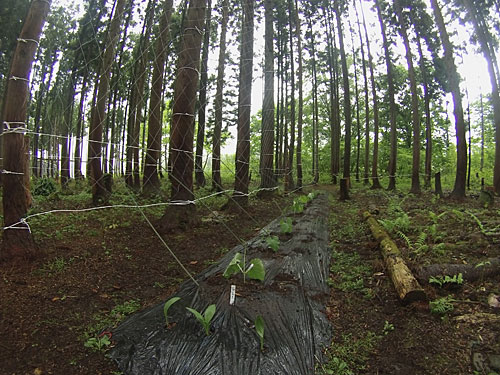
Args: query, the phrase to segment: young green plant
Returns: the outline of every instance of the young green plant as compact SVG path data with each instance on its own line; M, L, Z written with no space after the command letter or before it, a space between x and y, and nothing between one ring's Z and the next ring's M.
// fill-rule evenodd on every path
M291 233L293 228L292 223L292 219L289 217L285 218L282 218L280 221L280 225L281 233L286 234L287 234Z
M275 252L277 252L279 250L280 242L279 238L276 236L270 236L266 238L266 242L269 247L270 248Z
M252 259L247 268L245 257L241 253L237 252L226 268L223 274L224 278L229 278L233 275L242 272L245 283L246 277L257 280L264 281L265 275L265 268L261 259L257 258Z
M260 350L263 351L264 347L264 320L261 315L257 316L255 322L255 326L256 332L260 340Z
M216 306L217 305L213 304L207 307L203 315L199 312L193 308L186 307L186 309L192 313L200 323L204 329L207 336L211 335L210 334L210 323L215 314L216 310Z
M168 328L169 323L168 316L168 311L169 309L173 304L181 299L180 297L173 297L171 298L165 302L164 307L164 311L165 321Z

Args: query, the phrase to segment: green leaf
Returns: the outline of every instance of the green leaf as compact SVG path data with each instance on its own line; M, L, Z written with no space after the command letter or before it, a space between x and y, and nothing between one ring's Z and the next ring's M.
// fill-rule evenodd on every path
M281 232L284 233L291 233L292 231L292 220L289 216L288 218L280 220L280 224Z
M240 265L243 261L243 257L241 253L237 252L226 268L223 274L223 277L228 278L232 277L231 276L240 272Z
M180 297L173 297L166 301L166 302L164 305L164 314L167 327L169 323L168 318L168 311L169 309L173 304L181 299Z
M266 238L266 242L271 249L275 252L277 252L279 248L280 242L278 237L276 236L271 236Z
M246 274L250 279L261 280L259 281L264 281L265 275L265 268L263 263L261 259L257 258L255 258L250 261L250 265L246 273Z
M204 318L206 323L209 324L215 314L216 310L216 306L217 305L213 304L207 307L204 314Z
M198 311L192 308L186 307L187 310L191 312L200 323L204 326L205 323L204 318Z
M255 326L256 332L260 340L260 347L261 351L263 351L264 343L264 318L263 320L262 316L257 316L255 322Z

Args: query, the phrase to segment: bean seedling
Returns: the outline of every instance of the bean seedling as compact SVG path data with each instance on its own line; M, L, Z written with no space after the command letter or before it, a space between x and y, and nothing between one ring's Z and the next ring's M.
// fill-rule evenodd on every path
M264 347L264 319L261 317L263 316L257 316L255 322L255 326L256 332L260 340L260 350L263 351Z
M244 257L241 253L237 252L227 267L223 274L224 278L230 278L231 276L240 272L244 275L244 282L246 277L257 280L264 281L265 275L265 268L261 259L257 258L252 259L248 267L246 267L246 263Z
M193 308L186 307L186 309L192 313L200 323L204 329L207 336L211 335L210 334L210 323L216 311L216 306L217 305L213 304L207 307L203 315L199 312Z
M168 316L168 311L169 309L173 304L181 299L180 297L173 297L166 301L166 302L164 305L164 314L167 327L168 327L169 323Z
M270 236L266 238L266 242L271 249L275 252L277 252L279 248L280 242L278 237L276 236Z

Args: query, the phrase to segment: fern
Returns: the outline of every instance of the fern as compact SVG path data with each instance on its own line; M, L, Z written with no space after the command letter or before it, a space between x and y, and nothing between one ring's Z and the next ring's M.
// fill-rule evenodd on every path
M406 242L408 248L410 249L414 248L413 247L412 243L409 237L402 232L398 230L397 235L400 237Z
M474 220L477 224L480 229L481 233L486 234L485 231L485 229L483 225L477 216L472 213L473 212L468 211L467 212Z
M435 314L443 315L453 311L454 307L452 303L456 301L450 294L449 296L440 298L433 301L429 302L429 307L431 312Z

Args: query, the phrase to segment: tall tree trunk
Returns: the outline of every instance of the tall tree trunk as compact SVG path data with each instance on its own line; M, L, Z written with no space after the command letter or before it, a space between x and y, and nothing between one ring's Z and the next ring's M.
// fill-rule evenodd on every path
M408 68L408 72L410 85L412 112L413 144L412 182L410 192L414 194L421 194L419 173L420 171L420 126L419 103L417 88L417 84L415 72L413 64L413 58L411 50L410 43L407 32L407 21L403 17L403 11L400 2L402 0L395 0L394 3L399 24L399 31L404 43Z
M193 150L195 105L196 104L199 76L202 33L199 31L203 29L206 11L206 0L191 0L187 11L183 33L182 45L178 58L177 75L174 90L174 98L172 111L170 149L170 161L172 168L170 175L172 184L171 191L171 201L190 201L194 200L193 187L193 169L194 165ZM169 216L164 216L165 220Z
M339 148L337 146L340 142L340 129L338 129L339 125L337 121L338 115L338 102L336 92L337 83L335 70L336 68L336 61L337 57L332 42L335 38L334 30L332 25L333 21L331 15L331 10L329 6L324 15L326 25L327 33L329 80L330 107L329 111L330 137L330 166L331 180L333 184L337 183L339 160L340 156L338 152Z
M265 45L264 88L264 94L262 112L262 121L261 140L262 144L261 167L261 181L260 188L271 188L276 186L276 177L274 173L274 155L273 151L274 145L274 50L273 46L274 39L273 16L274 0L264 0L265 14Z
M313 112L312 110L313 118L313 160L313 183L317 184L319 180L319 126L318 103L318 88L316 54L314 34L313 31L311 17L309 17L309 30L311 37L310 42L310 50L312 62L312 70L313 86L312 90L313 106Z
M484 124L484 113L483 96L481 92L480 95L480 109L481 115L480 113L481 119L481 153L480 166L480 170L481 174L483 172L484 164L484 147L485 143Z
M289 33L289 44L290 48L289 52L290 74L290 138L288 146L288 152L286 153L285 170L285 191L290 191L294 189L293 167L295 136L295 123L296 119L295 110L295 77L294 60L293 31L293 24L295 23L294 10L294 4L293 0L288 0Z
M482 51L487 62L491 85L492 85L492 100L494 116L495 130L495 158L493 182L495 193L500 194L500 94L499 90L500 80L500 70L499 72L495 52L493 38L488 28L484 23L484 21L478 13L475 7L470 0L463 0L473 24L474 25L475 33L478 38Z
M454 187L450 197L461 199L465 197L465 187L467 167L467 150L463 109L459 83L460 83L460 78L458 74L454 59L453 50L453 46L450 40L441 11L438 0L431 0L431 3L437 25L439 30L440 38L443 44L444 54L444 61L448 82L453 98L456 134L457 140L457 160L456 175Z
M378 189L382 188L378 175L378 168L379 124L378 102L373 59L371 51L370 42L367 29L363 8L360 1L361 8L362 14L363 25L367 49L369 63L370 77L370 82L372 94L373 104L374 137L373 145L372 166L372 171L371 175L372 179L372 189Z
M351 37L352 49L352 54L354 74L355 101L356 105L356 155L355 174L355 178L356 182L360 182L359 171L360 156L361 142L361 136L360 113L360 105L359 94L358 81L357 54L355 49L354 38L354 31L349 20L349 28Z
M198 124L196 143L195 170L195 177L196 185L200 187L205 186L206 181L203 169L203 152L205 137L206 113L208 81L208 60L210 39L211 21L211 13L212 11L211 0L208 0L203 44L201 66L200 88L199 97Z
M107 202L110 193L105 184L101 167L102 145L103 124L106 118L106 101L108 97L109 84L112 65L114 54L120 33L120 27L123 16L125 5L125 0L117 0L114 16L111 22L106 41L106 45L103 57L102 66L100 70L101 75L99 80L95 107L91 114L91 118L89 134L89 154L90 172L93 202L95 205Z
M254 0L244 0L242 5L243 9L243 17L241 39L241 53L240 64L239 87L238 110L238 125L236 154L235 171L236 171L233 198L236 203L241 206L246 206L248 202L249 172L250 156L250 124L253 57L254 11Z
M89 73L86 70L83 80L81 88L80 96L80 100L78 110L78 114L76 126L76 139L74 153L74 167L75 179L79 180L83 178L81 167L81 157L82 149L81 151L83 134L84 110L84 106L87 88L88 81L88 77Z
M298 111L297 136L296 156L297 160L297 188L301 190L303 185L302 153L303 124L303 62L302 55L300 52L298 55L298 90L299 94ZM297 47L298 51L302 51L301 22L299 14L299 5L298 0L296 0L296 13L295 11L296 19L296 31Z
M11 259L15 257L30 258L35 255L35 244L29 226L23 220L31 203L31 198L29 182L29 145L28 138L23 134L26 128L28 95L30 74L38 43L50 6L50 1L34 0L31 4L27 17L18 40L16 49L12 58L11 68L5 94L5 104L3 114L3 119L8 126L3 132L1 139L3 143L3 167L8 173L2 173L3 195L3 208L4 224L1 259Z
M390 110L390 156L388 169L389 177L389 184L388 189L393 191L396 187L396 171L397 149L397 126L396 121L397 109L395 101L395 90L393 78L393 67L389 41L388 41L386 29L380 4L380 0L376 0L375 2L381 30L387 70L388 92L390 107L389 112Z
M154 8L152 0L149 0L147 10L139 42L134 54L135 61L133 75L131 83L129 111L127 125L127 142L126 165L126 171L125 180L128 187L137 191L140 189L139 173L140 133L140 127L144 102L143 97L147 74L146 69L149 57L148 49L152 23L154 14Z
M365 185L369 185L369 166L370 144L370 118L369 97L369 93L368 78L365 55L363 38L362 35L361 28L358 11L354 0L354 4L356 16L361 53L362 63L362 69L364 81L364 90L365 98L364 96L365 112L365 139L364 162L364 169L363 180Z
M217 83L214 107L215 107L215 120L213 140L212 159L212 188L218 192L222 190L221 171L221 137L223 117L223 97L224 81L226 52L226 41L227 27L229 15L229 8L228 0L223 0L222 5L222 19L220 36L217 78Z
M163 79L166 61L167 61L167 49L169 38L169 30L173 4L173 0L164 0L163 10L160 21L159 34L155 46L155 59L153 63L153 74L152 78L148 128L148 137L143 182L143 188L144 192L149 194L158 191L160 187L160 181L158 177L158 164L161 153L162 123L162 101Z
M416 29L417 35L417 44L419 55L420 66L422 77L422 82L424 97L425 118L426 126L426 138L425 161L425 172L424 187L429 190L431 186L432 164L432 125L430 105L431 100L430 96L428 80L428 73L426 61L423 52L422 48L421 37Z
M346 188L349 188L350 171L351 141L351 128L352 122L349 80L349 74L347 64L347 59L344 44L342 21L342 14L338 2L335 3L336 9L335 9L337 20L337 26L339 38L339 44L341 56L341 60L343 80L344 100L345 133L344 150L344 155L343 178L346 182ZM346 190L346 195L341 198L348 199L349 197Z

